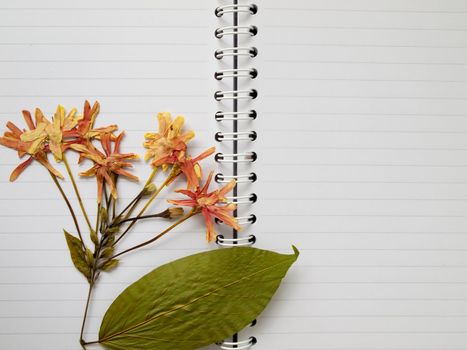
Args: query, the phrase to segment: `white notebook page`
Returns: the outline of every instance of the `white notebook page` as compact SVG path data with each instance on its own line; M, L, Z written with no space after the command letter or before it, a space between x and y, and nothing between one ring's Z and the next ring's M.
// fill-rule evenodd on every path
M2 129L9 119L24 128L21 110L39 107L50 117L59 102L68 108L75 106L81 110L85 99L101 101L101 113L97 123L102 126L115 123L128 132L122 144L122 151L144 154L142 146L144 132L157 130L156 112L164 111L185 115L189 128L196 131L197 137L190 145L194 155L213 145L216 125L213 117L215 102L212 96L215 83L212 74L215 17L211 3L187 1L63 1L53 0L43 1L21 0L12 2L3 2L0 6L0 118ZM80 349L78 338L87 290L86 281L72 266L62 231L63 227L74 232L70 216L46 171L37 165L29 167L14 184L8 182L9 174L19 162L15 152L2 148L0 162L0 348L13 350L38 349ZM109 304L130 283L164 262L213 247L206 244L202 220L196 220L196 224L188 223L159 243L142 251L123 257L121 266L111 273L103 275L95 292L87 329L87 340L96 339L101 319ZM157 223L140 225L122 242L128 247L147 239L168 225ZM94 180L79 182L84 198L90 207L91 221L95 218L96 193ZM140 188L129 181L121 189L120 195L127 203ZM144 182L151 170L142 161L136 163L136 171ZM74 197L68 180L65 184L69 196ZM88 169L89 164L79 168L73 164L75 171ZM165 200L170 192L166 191L160 196ZM59 165L60 172L65 173L64 165ZM206 169L216 167L205 162ZM151 210L164 209L165 204Z
M251 188L260 198L253 211L259 219L250 232L258 237L258 247L291 252L290 244L296 244L303 254L266 312L259 318L257 325L243 333L258 336L257 349L338 349L457 350L466 348L466 220L465 215L467 192L465 99L467 4L463 1L257 1L260 13L249 20L260 28L253 42L261 54L250 64L259 70L258 80L251 83L261 95L253 104L260 116L251 126L259 133L258 141L251 147L260 157L252 168L260 178ZM155 127L154 113L162 109L185 114L199 136L194 148L200 152L214 133L212 91L218 87L213 80L213 50L220 45L213 38L213 2L123 1L80 2L44 1L40 4L25 0L1 5L0 119L22 123L20 111L40 106L50 115L57 103L80 108L84 99L99 99L102 105L101 126L114 121L128 131L123 150L139 151L143 132ZM18 161L14 153L2 149L0 160L0 200L2 224L0 228L0 344L9 349L76 349L86 288L85 281L72 268L60 228L73 228L69 216L43 169L31 166L14 185L6 180ZM94 338L106 307L127 284L165 261L206 248L200 228L195 233L187 226L153 249L126 257L121 268L102 279L91 314L88 339ZM154 231L146 224L127 239L128 246ZM92 204L95 198L93 181L83 182L86 200ZM121 194L128 199L137 189L130 183ZM139 165L137 169L143 180L148 169Z
M258 337L257 349L400 350L467 349L467 100L467 1L312 0L260 1L258 15L251 19L260 29L255 41L259 54L253 65L259 69L258 81L252 83L260 92L256 105L259 115L255 125L259 137L254 147L259 156L255 166L259 179L255 186L259 199L255 209L258 219L255 229L259 246L291 252L290 244L296 244L302 254L270 307L250 332Z

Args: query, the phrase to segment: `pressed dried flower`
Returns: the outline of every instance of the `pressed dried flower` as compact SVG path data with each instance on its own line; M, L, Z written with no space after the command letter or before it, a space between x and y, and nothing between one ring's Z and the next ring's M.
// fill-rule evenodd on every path
M191 189L199 187L199 181L203 176L202 169L200 165L199 166L199 161L208 157L215 152L215 147L211 147L196 157L192 159L190 156L186 157L180 163L180 168L181 172L185 175L187 182L187 188Z
M159 131L156 133L147 133L144 135L146 139L143 145L148 150L145 156L145 160L151 159L151 165L156 168L160 165L165 172L170 164L175 164L183 159L187 146L186 144L194 137L194 131L189 131L182 134L182 129L184 122L184 117L178 115L173 121L170 113L164 112L157 115L159 127Z
M189 197L191 199L179 200L169 200L169 203L182 206L187 206L191 207L195 210L199 210L203 216L207 227L206 238L208 242L212 242L215 238L213 218L217 218L236 230L240 230L240 226L238 224L236 218L229 214L236 209L236 205L233 203L228 203L224 205L218 205L227 202L225 195L233 189L236 183L234 179L221 189L212 192L208 192L213 173L211 171L206 182L202 188L198 187L195 191L180 189L175 191Z
M73 144L77 143L86 145L93 139L100 139L100 136L104 134L111 134L118 129L118 125L111 125L104 127L94 128L95 121L100 109L100 105L98 101L95 101L92 107L87 99L84 104L83 112L83 116L78 122L74 128L65 132L64 135L67 138L73 138L67 145Z
M101 143L104 153L100 151L92 145L85 146L80 144L74 144L70 145L71 148L81 153L81 156L94 162L93 166L85 172L81 172L79 176L90 177L96 176L98 191L98 195L97 199L100 204L103 192L103 187L106 182L113 197L117 199L117 191L112 174L121 175L133 180L137 180L139 178L125 170L125 168L131 168L132 164L127 161L139 158L135 153L120 154L120 143L124 133L122 132L112 141L112 135L110 134L102 134L100 138ZM112 151L112 142L115 144Z
M47 155L50 151L49 145L47 141L47 135L43 135L48 122L39 108L35 110L35 120L34 122L29 111L24 110L22 113L29 130L21 130L13 122L8 122L6 125L9 130L4 133L3 137L0 137L0 144L6 147L16 150L18 153L19 158L29 155L28 159L27 159L16 167L10 175L10 181L15 181L24 170L31 164L33 160L36 160L44 166L54 175L60 178L63 178L62 174L52 166L48 160ZM36 133L37 137L30 137L30 135Z
M26 131L21 137L22 141L31 142L31 144L29 152L32 153L44 143L47 142L50 150L54 156L56 161L61 161L63 157L64 145L64 133L74 128L82 117L82 116L76 114L77 111L74 107L65 117L65 109L62 105L58 105L57 109L51 122L44 117L42 117L40 122L36 126L35 130ZM38 109L36 109L40 114L43 113Z

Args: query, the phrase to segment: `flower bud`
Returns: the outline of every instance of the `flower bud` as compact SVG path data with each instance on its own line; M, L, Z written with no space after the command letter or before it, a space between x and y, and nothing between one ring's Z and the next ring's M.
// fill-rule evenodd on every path
M165 215L163 216L166 218L171 218L169 219L177 218L183 215L184 213L184 212L183 208L179 207L171 207L164 212Z
M150 184L146 186L145 187L143 193L145 195L149 195L155 192L157 189L156 185L151 183L152 184Z

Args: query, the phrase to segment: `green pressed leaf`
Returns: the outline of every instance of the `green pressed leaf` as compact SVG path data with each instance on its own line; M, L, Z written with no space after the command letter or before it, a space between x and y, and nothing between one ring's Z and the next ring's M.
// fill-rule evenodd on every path
M70 234L64 230L64 232L67 244L70 251L71 258L74 265L89 281L91 276L91 272L86 259L86 253L83 248L81 241L77 238Z
M269 302L289 268L299 255L298 251L294 246L294 254L286 255L254 248L238 247L226 249L219 249L193 255L169 263L154 270L124 290L108 309L102 322L99 334L99 342L108 349L115 350L131 349L136 350L156 349L161 350L193 350L224 339L245 327L257 317Z

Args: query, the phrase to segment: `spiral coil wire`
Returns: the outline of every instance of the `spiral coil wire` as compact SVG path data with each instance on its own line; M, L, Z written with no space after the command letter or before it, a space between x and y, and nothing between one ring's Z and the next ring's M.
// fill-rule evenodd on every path
M252 80L257 78L258 72L254 67L238 67L239 57L254 59L259 53L255 46L238 46L238 37L255 37L258 33L258 28L253 25L238 25L238 14L254 16L259 10L256 4L239 4L237 0L232 0L233 4L220 6L215 9L215 16L220 17L228 15L233 15L233 25L228 25L217 28L214 34L216 38L220 39L231 36L233 40L233 46L216 49L214 55L217 60L233 59L233 67L216 71L213 77L219 81L233 79L233 90L219 90L214 93L215 100L219 102L232 102L232 110L223 110L215 113L215 120L221 123L229 122L233 124L233 130L228 132L220 131L215 134L215 141L222 143L233 143L233 153L216 153L215 158L217 163L233 164L233 174L216 173L215 181L220 184L227 183L234 179L239 184L253 183L258 179L255 172L239 173L238 168L239 163L252 163L256 161L258 155L254 152L239 152L239 142L243 144L256 141L258 134L253 130L238 130L238 121L251 121L257 119L257 112L253 110L238 110L238 102L242 100L247 102L258 98L258 91L254 89L238 89L239 81ZM256 237L252 234L245 236L239 237L234 229L233 238L217 235L216 242L220 247L251 246L256 242ZM234 349L238 350L251 348L258 342L254 336L241 341L236 333L231 341L225 341L218 344L220 349L227 350ZM253 193L239 194L236 185L233 195L225 198L231 203L248 207L257 201L257 195ZM240 225L254 225L258 219L252 212L240 217L235 210L234 215ZM221 220L216 220L217 224L222 224ZM256 325L255 320L250 326Z

